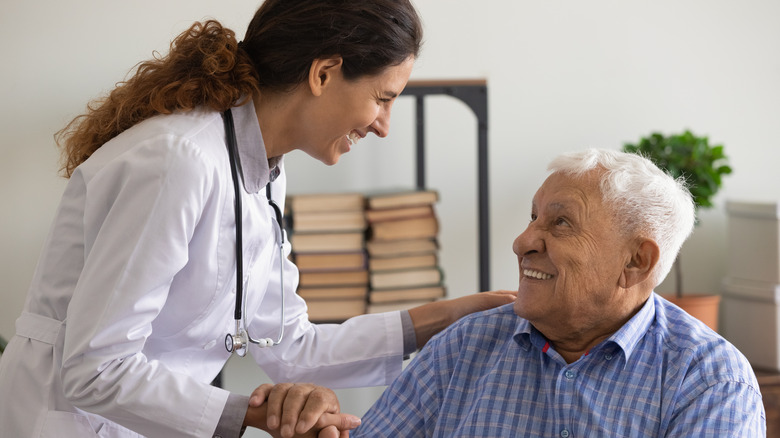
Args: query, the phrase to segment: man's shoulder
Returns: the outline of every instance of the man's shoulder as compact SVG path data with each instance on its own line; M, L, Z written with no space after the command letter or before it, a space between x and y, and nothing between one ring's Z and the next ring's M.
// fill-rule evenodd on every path
M454 324L451 328L456 331L466 331L471 334L482 334L491 336L495 336L502 332L514 333L521 318L514 313L514 303L504 305L480 312L476 312L462 318Z
M514 302L483 311L470 314L461 319L461 322L472 322L472 323L485 320L508 319L519 320L519 318L514 311Z
M746 383L755 383L755 376L747 359L734 345L700 321L665 299L658 297L656 303L656 331L662 338L663 346L672 361L678 361L689 362L690 366L700 370L703 377L742 381Z
M734 348L733 346L715 331L674 304L660 296L656 296L655 330L661 336L666 347L675 350L698 350L720 347Z

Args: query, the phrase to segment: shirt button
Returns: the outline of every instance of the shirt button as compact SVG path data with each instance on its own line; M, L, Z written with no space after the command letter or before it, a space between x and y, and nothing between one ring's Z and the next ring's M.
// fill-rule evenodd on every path
M613 357L614 356L610 353L606 353L605 356L604 356L607 361L611 360Z
M570 380L574 379L576 375L575 372L574 372L570 370L566 370L564 374L566 378L566 379Z
M561 429L560 436L563 438L568 438L570 435L569 431L567 429L563 429L562 431Z

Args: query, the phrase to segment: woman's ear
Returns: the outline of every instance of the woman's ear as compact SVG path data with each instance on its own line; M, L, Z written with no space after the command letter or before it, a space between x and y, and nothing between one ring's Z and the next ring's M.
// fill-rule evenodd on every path
M313 60L309 72L308 81L312 94L316 96L320 96L325 88L332 82L336 74L341 74L341 68L343 61L341 57L337 55L337 57L317 59Z
M660 251L658 246L655 241L648 239L641 239L638 243L633 252L629 261L623 269L620 279L620 286L627 289L645 281L651 276L658 262Z

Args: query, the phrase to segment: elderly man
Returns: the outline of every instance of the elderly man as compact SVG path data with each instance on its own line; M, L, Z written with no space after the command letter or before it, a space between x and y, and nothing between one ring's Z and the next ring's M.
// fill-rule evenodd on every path
M756 378L746 358L722 337L652 291L668 273L681 246L694 227L693 199L683 185L640 156L610 151L590 150L558 157L550 165L551 174L534 196L528 228L514 241L520 273L517 302L465 318L429 342L401 376L386 391L366 415L352 437L488 437L511 436L582 437L764 437L765 415Z

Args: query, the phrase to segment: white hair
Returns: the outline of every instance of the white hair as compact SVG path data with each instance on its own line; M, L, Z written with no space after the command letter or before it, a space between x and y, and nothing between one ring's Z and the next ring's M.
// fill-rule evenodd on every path
M648 159L636 154L607 150L589 149L584 151L564 154L553 159L548 167L549 171L576 176L581 176L590 171L600 168L604 170L600 185L603 202L614 210L618 228L624 234L630 236L642 236L650 238L656 242L660 250L659 261L653 273L656 287L666 277L671 269L683 243L693 231L695 220L695 208L693 200L684 180L674 178L660 169Z

